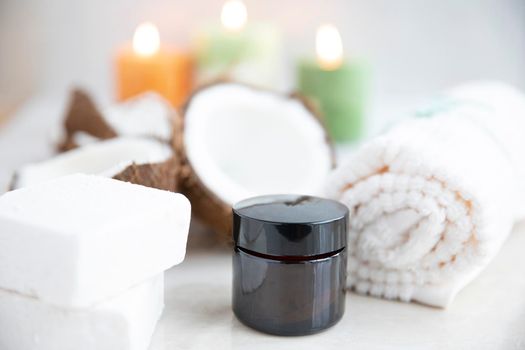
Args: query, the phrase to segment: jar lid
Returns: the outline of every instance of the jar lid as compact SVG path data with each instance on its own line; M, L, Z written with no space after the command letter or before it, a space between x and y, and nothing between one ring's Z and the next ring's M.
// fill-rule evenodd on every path
M233 234L235 243L238 247L258 253L276 256L312 256L334 252L346 247L346 241L348 214L348 208L337 201L310 196L294 195L265 195L244 200L233 205Z

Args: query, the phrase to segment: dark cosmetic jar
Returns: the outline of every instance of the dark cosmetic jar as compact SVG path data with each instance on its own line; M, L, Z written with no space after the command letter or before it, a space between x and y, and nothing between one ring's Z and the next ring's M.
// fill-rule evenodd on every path
M312 334L323 330L337 323L343 315L345 307L346 261L347 263L346 237L348 210L343 204L331 200L309 196L285 195L270 195L248 199L235 204L233 208L233 236L235 245L233 259L233 293L232 306L234 314L243 324L260 331L271 334L292 336Z

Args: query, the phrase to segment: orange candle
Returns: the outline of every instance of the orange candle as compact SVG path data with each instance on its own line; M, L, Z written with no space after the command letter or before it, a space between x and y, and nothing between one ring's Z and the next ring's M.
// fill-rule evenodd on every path
M180 107L189 95L192 87L192 59L189 53L175 50L160 43L160 37L157 29L152 23L143 23L136 29L133 39L132 45L128 45L119 51L116 62L117 84L117 94L120 101L137 95L146 91L155 91L167 99L176 107Z

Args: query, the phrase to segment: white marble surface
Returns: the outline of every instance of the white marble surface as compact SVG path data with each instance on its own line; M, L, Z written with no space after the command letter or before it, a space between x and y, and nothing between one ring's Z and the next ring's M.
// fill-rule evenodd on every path
M211 234L199 229L194 229L190 236L189 252L186 261L167 273L166 298L166 309L154 335L150 350L195 349L292 349L329 349L344 348L365 350L370 349L499 349L512 350L525 349L525 224L517 227L497 257L480 276L460 293L449 309L441 310L414 304L406 304L359 296L351 293L347 295L346 313L341 322L331 329L317 335L293 338L285 338L265 335L248 329L236 320L231 311L231 259L229 249L216 243ZM53 152L52 141L61 116L65 95L36 97L21 108L10 123L0 129L0 187L5 188L14 169L27 162L46 158ZM394 102L382 106L381 110L397 112L405 108Z
M185 262L167 272L166 299L166 308L149 350L193 349L248 349L254 350L323 349L352 349L369 350L392 349L440 349L512 350L525 349L525 253L525 224L516 228L498 256L478 278L464 289L447 311L414 304L407 304L360 296L352 293L347 294L346 312L342 320L334 327L317 335L287 338L267 335L249 329L236 320L231 311L231 257L228 249L205 249L192 246Z

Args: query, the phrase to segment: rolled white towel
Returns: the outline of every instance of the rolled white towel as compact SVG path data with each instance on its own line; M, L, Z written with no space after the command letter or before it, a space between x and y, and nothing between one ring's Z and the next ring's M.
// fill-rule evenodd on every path
M415 301L439 307L446 307L459 291L477 275L497 253L510 231L515 220L520 219L525 210L525 96L511 87L500 84L477 83L464 86L450 91L435 105L403 123L381 136L368 142L332 174L326 195L344 202L350 209L348 286L359 293L392 299Z

